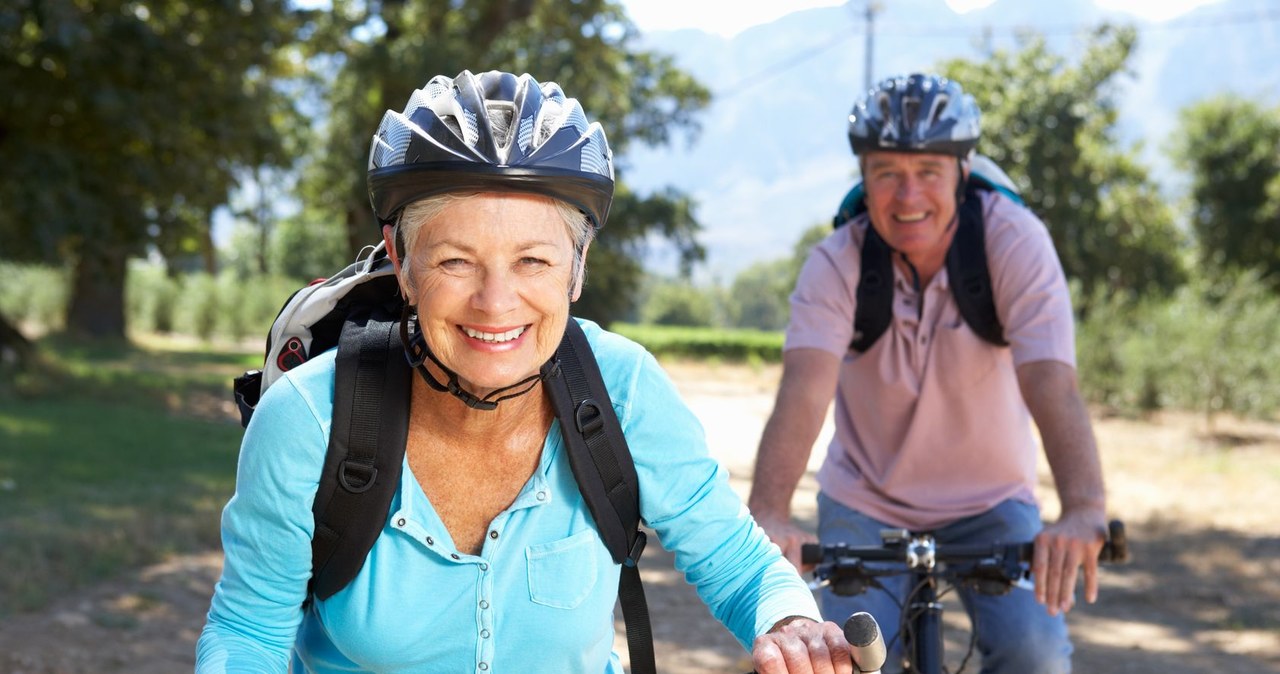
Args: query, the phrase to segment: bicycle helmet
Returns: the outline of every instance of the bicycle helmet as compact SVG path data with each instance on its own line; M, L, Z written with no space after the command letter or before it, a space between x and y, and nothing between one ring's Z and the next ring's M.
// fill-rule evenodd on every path
M380 226L394 223L399 211L413 201L451 191L514 191L538 193L560 199L581 209L598 229L605 223L613 195L614 183L612 155L601 125L589 123L578 100L566 97L556 82L538 83L532 76L493 71L475 75L465 70L456 77L437 76L412 94L403 113L388 110L371 142L367 180L371 204Z
M971 95L965 94L957 83L934 75L914 74L905 77L888 78L882 81L855 105L849 116L848 134L853 152L858 155L874 150L938 153L964 158L973 150L980 136L980 112Z

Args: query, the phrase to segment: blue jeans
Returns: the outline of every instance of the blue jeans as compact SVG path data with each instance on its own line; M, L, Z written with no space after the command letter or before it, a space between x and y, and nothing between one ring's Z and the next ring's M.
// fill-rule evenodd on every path
M983 595L967 590L957 591L971 619L979 626L977 646L982 658L982 674L1065 674L1070 672L1072 647L1068 637L1064 615L1050 616L1045 607L1037 602L1032 591L1016 587L1004 596ZM855 611L870 612L878 620L890 654L884 673L900 671L902 640L897 638L900 616L899 605L906 595L908 578L904 575L879 578L889 592L873 588L857 596L838 596L825 587L821 594L822 611L826 618L840 624ZM971 543L1018 542L1031 540L1042 527L1038 507L1019 501L1009 500L982 514L954 522L932 532L939 543ZM822 494L818 494L819 538L824 543L846 542L850 545L877 545L881 543L880 530L891 527L845 506Z

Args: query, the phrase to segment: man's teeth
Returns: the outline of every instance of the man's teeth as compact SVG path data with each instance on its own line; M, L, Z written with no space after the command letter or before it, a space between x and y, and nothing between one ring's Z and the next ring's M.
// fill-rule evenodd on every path
M463 327L464 332L469 336L473 338L492 343L498 343L510 341L517 338L525 331L525 327L520 327L501 333L489 333Z

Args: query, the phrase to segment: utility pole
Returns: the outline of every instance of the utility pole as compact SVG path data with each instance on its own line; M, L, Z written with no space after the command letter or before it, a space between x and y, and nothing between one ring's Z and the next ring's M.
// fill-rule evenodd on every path
M870 91L873 86L874 22L875 15L881 8L880 4L872 0L867 0L865 12L866 30L865 55L864 59L865 69L864 74L865 90Z

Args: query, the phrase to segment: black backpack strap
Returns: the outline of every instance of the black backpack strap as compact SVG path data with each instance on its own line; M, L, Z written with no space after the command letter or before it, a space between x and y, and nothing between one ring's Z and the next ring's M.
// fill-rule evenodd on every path
M890 247L868 223L861 251L860 277L856 291L856 304L854 320L854 336L849 347L861 353L869 349L889 327L893 310L893 282L894 278Z
M543 368L544 382L558 417L573 473L603 540L615 562L622 565L619 589L619 599L626 627L632 674L654 674L656 670L649 615L637 564L645 546L647 536L640 530L639 485L633 461L590 346L579 324L570 317L555 357Z
M324 600L348 584L357 575L382 528L400 480L407 435L412 371L404 358L397 318L379 311L375 316L366 311L346 319L338 341L332 423L325 463L314 505L315 531L312 541L312 574L308 594Z
M973 331L982 339L997 346L1007 346L1002 325L997 314L985 247L985 229L981 198L977 190L970 188L959 208L958 228L945 261L952 291L961 316Z

